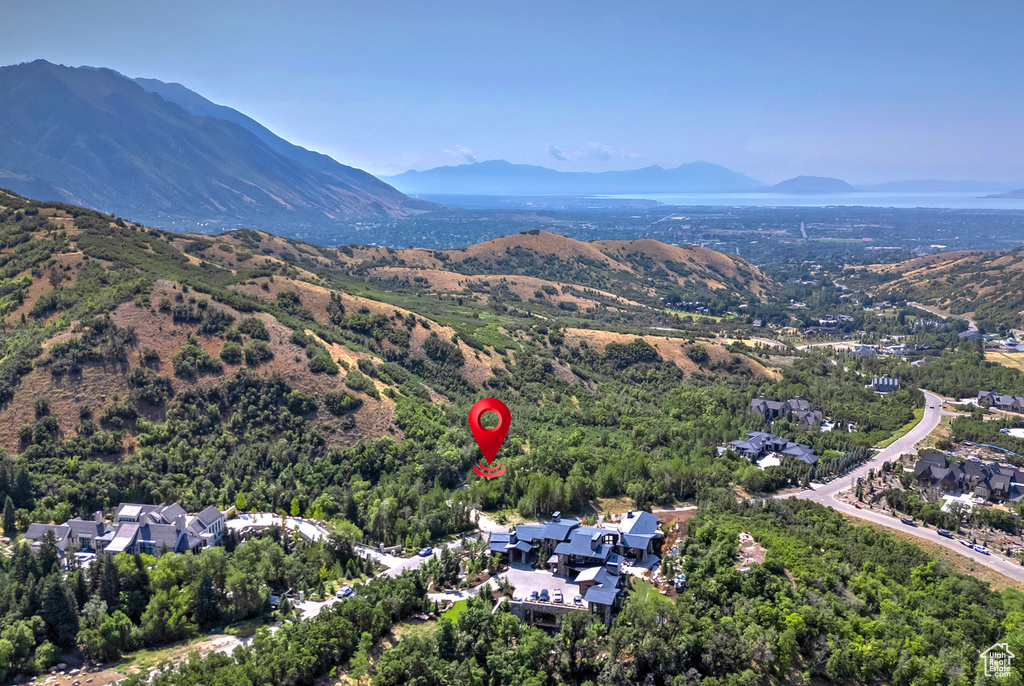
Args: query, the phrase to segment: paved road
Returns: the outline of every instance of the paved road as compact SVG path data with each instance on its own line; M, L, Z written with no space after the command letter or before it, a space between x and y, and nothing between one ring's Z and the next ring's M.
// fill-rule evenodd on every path
M826 484L817 484L811 489L781 497L794 497L833 506L833 497L836 493L850 488L852 483L859 477L866 478L869 470L878 470L884 462L896 460L901 454L914 452L914 446L932 432L938 425L943 415L954 414L942 410L942 399L934 393L923 391L926 399L926 406L921 421L902 437L851 472Z
M385 571L385 575L393 577L399 576L404 571L418 568L423 565L430 556L424 557L416 555L411 558L403 559L399 562ZM475 534L461 539L457 539L441 546L434 547L432 557L440 557L440 553L443 548L452 548L457 547L461 544L463 540L473 540L477 538L479 534Z
M870 469L878 470L883 462L894 460L904 453L912 452L915 444L922 440L938 426L942 416L956 414L942 410L942 399L934 393L923 391L926 399L926 408L922 420L904 436L850 473L829 483L816 485L811 489L781 497L791 497L808 500L830 507L845 514L898 530L943 546L1020 583L1024 583L1024 568L1018 563L996 555L985 555L963 545L957 540L939 536L936 530L923 527L904 524L901 520L880 512L857 508L834 498L836 494L849 489L857 477L866 477Z

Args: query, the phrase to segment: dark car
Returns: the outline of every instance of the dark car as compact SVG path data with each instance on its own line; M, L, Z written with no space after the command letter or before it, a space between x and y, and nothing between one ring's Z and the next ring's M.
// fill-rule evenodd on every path
M539 596L539 600L542 602L548 602L550 598L549 593L547 589L541 589Z
M953 538L953 534L949 531L944 529L941 529L937 530L938 535L948 538Z
M910 526L917 526L917 524L914 519L910 518L902 518L901 521L903 523Z
M538 591L535 590L530 593L530 600L531 600L535 601L539 599L539 595Z

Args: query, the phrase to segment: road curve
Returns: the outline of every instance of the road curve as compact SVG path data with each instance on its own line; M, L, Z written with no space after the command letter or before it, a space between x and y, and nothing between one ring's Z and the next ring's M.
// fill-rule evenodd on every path
M852 483L859 477L867 478L868 473L871 469L878 470L884 462L896 460L901 454L913 452L915 445L926 437L938 426L943 415L953 415L942 410L942 399L937 395L928 391L923 391L926 400L924 414L921 420L906 434L846 475L835 479L829 483L817 485L811 489L781 497L794 497L832 506L832 497L837 493L850 488Z
M940 537L935 529L904 524L901 520L880 512L857 508L835 499L835 495L852 487L858 477L866 477L869 470L878 470L883 462L896 460L901 454L912 452L915 444L922 440L938 426L942 416L955 414L942 410L942 399L935 394L922 389L926 399L924 417L908 433L848 474L829 483L818 485L812 489L781 497L791 497L819 503L849 516L868 521L936 543L1020 583L1024 583L1024 567L1017 563L996 555L986 555L961 544L959 540Z

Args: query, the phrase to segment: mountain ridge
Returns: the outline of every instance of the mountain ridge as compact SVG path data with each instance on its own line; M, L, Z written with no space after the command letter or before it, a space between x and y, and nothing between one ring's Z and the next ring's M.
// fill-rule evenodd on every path
M505 160L490 160L459 165L437 167L422 171L411 170L398 175L381 177L406 193L422 195L543 195L610 194L644 192L702 192L750 190L761 185L758 181L722 166L700 161L688 163L669 169L654 165L632 170L596 172L563 172L540 166L512 163Z
M289 144L238 112L234 122L220 116L226 110L181 87L160 87L163 96L110 69L88 67L72 68L38 60L0 69L0 179L13 190L139 218L148 224L170 228L208 222L216 226L267 226L286 221L302 224L334 222L365 218L392 218L431 209L429 205L409 198L369 174ZM190 108L204 111L198 116L173 100L185 101L184 92L192 93ZM160 81L145 80L153 90Z

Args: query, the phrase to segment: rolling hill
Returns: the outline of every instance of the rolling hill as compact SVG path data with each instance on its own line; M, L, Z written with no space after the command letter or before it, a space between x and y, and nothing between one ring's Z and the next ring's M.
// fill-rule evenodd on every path
M32 196L96 208L139 219L151 225L182 230L201 224L231 228L239 226L270 227L284 222L317 226L355 219L399 217L431 208L429 204L410 199L372 175L284 141L251 119L231 109L218 106L179 85L147 80L136 82L108 69L63 67L41 60L0 69L0 185Z
M539 344L558 379L578 384L571 349L582 341L600 352L608 342L627 342L632 337L588 328L608 312L665 316L657 292L675 291L755 299L772 292L776 284L741 259L698 248L669 246L653 241L587 243L536 230L450 251L352 246L329 249L245 228L213 236L159 231L76 206L30 200L0 190L0 339L8 353L0 363L0 446L16 452L45 404L48 430L64 441L116 431L119 450L137 450L137 439L179 412L177 399L222 394L239 383L286 384L306 421L316 422L327 445L345 446L380 437L400 437L409 425L397 415L402 397L441 402L475 394L506 368L531 359ZM533 315L554 328L563 316L574 325L567 350L517 331ZM693 339L646 336L657 354L689 374L702 371L685 353ZM714 341L707 341L707 363L767 376L758 362L731 354ZM415 297L402 284L414 284Z
M598 172L562 172L534 165L514 164L501 159L460 165L439 167L423 171L411 170L398 175L382 178L406 193L422 195L584 195L646 193L719 192L747 190L760 186L758 182L742 174L708 162L693 162L670 169L654 166L633 170Z
M953 314L972 314L978 324L991 330L1001 326L1020 327L1024 308L1024 248L1002 251L966 251L939 253L894 264L876 265L858 269L844 280L848 285L866 289L876 295L891 298L904 298L946 310Z
M584 297L586 308L598 305L660 307L660 298L675 296L682 300L703 300L719 298L753 301L774 293L777 285L759 270L741 258L694 246L672 246L653 240L584 242L544 231L530 230L454 250L438 251L421 249L393 250L374 248L358 249L353 256L353 268L373 279L416 285L416 276L422 278L421 287L447 293L474 293L473 285L488 282L482 292L497 288L494 276L520 291L525 283L541 286L540 291L529 298L558 303L563 296ZM560 294L552 300L553 293L543 294L554 289Z

